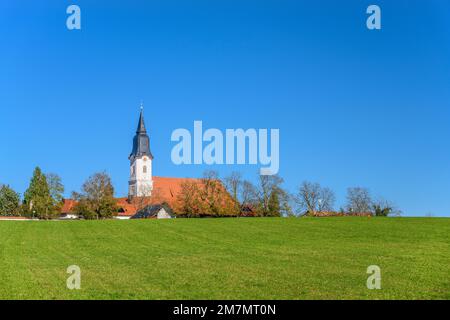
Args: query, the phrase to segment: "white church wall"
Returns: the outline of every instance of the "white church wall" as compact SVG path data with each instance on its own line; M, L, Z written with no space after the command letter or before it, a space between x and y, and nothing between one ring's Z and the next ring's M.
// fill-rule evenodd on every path
M141 197L144 196L150 196L151 192L153 188L152 171L152 161L149 157L145 156L144 157L135 159L131 164L130 169L130 195Z

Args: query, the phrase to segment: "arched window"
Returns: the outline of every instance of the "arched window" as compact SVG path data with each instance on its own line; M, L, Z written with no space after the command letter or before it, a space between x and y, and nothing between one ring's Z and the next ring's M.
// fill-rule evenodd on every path
M143 166L143 173L147 173L147 166Z

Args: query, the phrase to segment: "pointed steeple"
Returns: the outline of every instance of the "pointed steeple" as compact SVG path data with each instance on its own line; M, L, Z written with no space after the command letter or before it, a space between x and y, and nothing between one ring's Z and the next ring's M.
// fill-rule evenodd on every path
M150 140L145 127L144 119L142 101L141 104L141 108L139 120L137 129L136 134L133 140L133 148L129 158L131 160L138 157L147 156L151 159L153 159L153 156L150 150Z
M145 134L146 132L145 124L144 120L143 109L142 104L141 107L140 116L138 126L136 133L139 134Z

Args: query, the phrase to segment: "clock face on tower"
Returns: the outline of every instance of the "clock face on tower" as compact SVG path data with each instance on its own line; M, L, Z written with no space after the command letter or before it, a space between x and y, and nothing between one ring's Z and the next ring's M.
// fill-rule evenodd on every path
M149 159L147 157L143 157L143 161L145 162Z

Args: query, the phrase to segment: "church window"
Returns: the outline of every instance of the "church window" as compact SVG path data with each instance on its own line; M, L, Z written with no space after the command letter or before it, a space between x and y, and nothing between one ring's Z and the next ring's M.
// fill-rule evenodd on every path
M147 173L147 166L143 166L143 173Z

